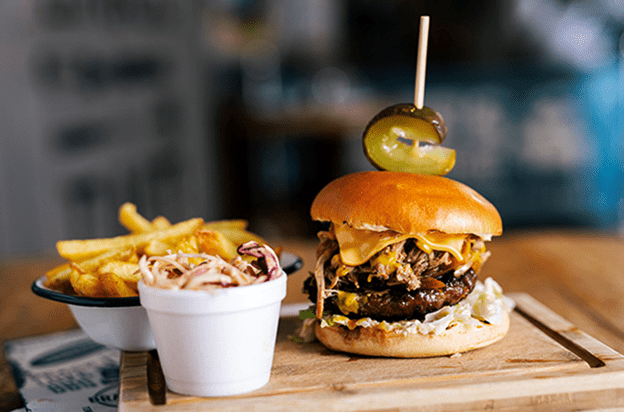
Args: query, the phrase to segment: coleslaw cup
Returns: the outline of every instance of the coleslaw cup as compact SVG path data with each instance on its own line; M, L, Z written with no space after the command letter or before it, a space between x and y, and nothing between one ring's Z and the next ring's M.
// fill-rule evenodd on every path
M185 395L202 396L227 396L250 392L263 386L269 382L275 347L281 302L286 295L287 275L283 272L278 278L258 284L220 289L215 291L171 290L148 286L139 281L139 293L141 304L146 309L153 331L160 360L167 386L171 391Z

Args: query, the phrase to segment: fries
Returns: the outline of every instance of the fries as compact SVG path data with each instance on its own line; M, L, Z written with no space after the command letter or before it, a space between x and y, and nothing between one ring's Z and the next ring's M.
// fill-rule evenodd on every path
M138 296L137 290L131 288L129 284L121 278L113 273L102 273L99 277L100 284L104 293L107 297L121 297Z
M208 230L204 229L197 232L198 239L200 248L207 254L220 256L226 260L229 261L237 256L237 246L233 242L220 232L213 230Z
M126 297L138 295L137 283L141 278L138 268L138 261L142 255L153 256L164 255L172 252L195 253L201 252L220 256L228 261L236 258L238 246L251 240L263 244L267 244L261 237L246 230L248 225L247 221L241 219L206 222L198 217L174 224L163 216L159 216L150 221L137 212L136 206L131 203L125 203L119 208L118 219L121 225L128 230L129 234L115 237L94 239L60 241L56 243L58 254L69 261L46 272L45 286L65 293L93 297Z
M138 233L145 232L153 230L152 223L137 212L137 209L135 205L131 203L124 203L120 208L118 214L118 219L120 223L132 233Z
M156 230L160 230L165 229L171 226L171 224L168 219L163 216L159 216L153 219L151 222L137 212L136 206L132 203L126 202L120 208L118 214L119 222L132 233L141 233Z
M139 271L139 266L137 262L129 262L119 260L109 261L98 268L98 273L102 275L107 274L112 274L121 279L128 282L130 284L136 284L141 278Z
M168 219L163 216L159 216L155 218L154 218L151 223L154 230L158 230L165 229L170 226L171 226L171 224Z
M164 241L166 243L174 243L181 238L190 234L203 226L204 222L202 218L194 218L189 220L176 224L162 230L152 230L135 234L125 235L111 238L80 240L59 241L56 246L59 255L66 259L75 261L86 259L112 249L131 247L142 249L149 243L154 240Z
M225 230L244 230L247 228L248 222L244 220L223 220L219 221L205 222L205 229L218 231Z

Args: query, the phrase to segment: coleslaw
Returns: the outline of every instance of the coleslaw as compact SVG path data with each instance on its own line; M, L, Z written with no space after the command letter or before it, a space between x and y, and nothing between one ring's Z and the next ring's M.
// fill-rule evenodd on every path
M444 307L437 311L427 314L423 320L405 320L392 322L378 321L368 317L357 319L351 319L345 316L335 314L323 317L320 321L322 327L342 325L352 329L359 327L376 327L388 331L405 334L439 335L452 326L459 325L466 329L478 328L484 322L492 324L501 324L503 317L503 310L509 313L515 308L515 302L503 294L501 286L493 278L488 278L483 282L477 281L474 289L465 299L454 305ZM316 319L306 319L310 323Z
M172 253L162 256L141 257L139 261L139 269L144 283L149 286L167 289L194 290L211 290L256 284L276 279L283 274L277 255L272 248L267 245L261 245L254 241L250 241L239 246L237 250L239 255L229 262L220 257L203 253Z

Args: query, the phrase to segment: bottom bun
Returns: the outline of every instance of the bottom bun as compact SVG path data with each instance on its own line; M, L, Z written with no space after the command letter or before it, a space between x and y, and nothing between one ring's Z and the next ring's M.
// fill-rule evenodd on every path
M509 314L503 310L503 321L498 325L483 323L478 327L466 330L458 325L449 329L438 335L405 334L390 332L377 328L370 328L358 327L352 330L340 325L322 328L318 321L315 326L315 333L320 342L332 350L369 356L384 357L415 358L450 355L464 352L490 345L502 339L506 334L509 328Z

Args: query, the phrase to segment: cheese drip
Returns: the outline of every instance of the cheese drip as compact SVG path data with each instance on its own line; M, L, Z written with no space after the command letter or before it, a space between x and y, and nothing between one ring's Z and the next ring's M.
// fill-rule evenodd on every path
M345 224L339 225L334 223L334 231L339 247L341 259L344 265L355 266L360 265L364 263L388 245L412 238L416 240L417 247L427 253L430 253L435 250L449 252L461 263L464 259L462 252L465 239L469 235L465 234L446 234L438 232L433 232L425 234L401 234L391 230L381 231L377 231L362 229L354 229Z

